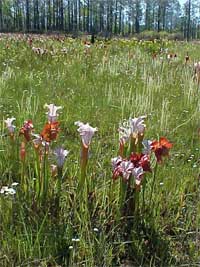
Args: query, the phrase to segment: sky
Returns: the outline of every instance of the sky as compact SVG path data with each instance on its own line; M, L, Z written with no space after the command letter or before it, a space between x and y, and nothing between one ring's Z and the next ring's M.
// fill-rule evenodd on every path
M179 0L179 1L181 5L187 1L185 0Z

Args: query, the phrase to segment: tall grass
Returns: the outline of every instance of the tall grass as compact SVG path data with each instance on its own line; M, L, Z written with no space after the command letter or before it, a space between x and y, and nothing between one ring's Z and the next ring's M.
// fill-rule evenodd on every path
M197 44L167 42L138 42L134 40L113 40L106 43L99 41L89 48L85 48L83 41L64 38L61 42L51 37L33 36L33 46L48 49L48 53L43 55L35 54L28 44L25 36L5 36L0 38L0 134L0 187L18 182L15 195L0 194L0 266L8 267L15 266L107 266L122 266L127 263L131 266L197 266L199 262L199 106L199 89L193 78L193 62L200 58L200 52ZM148 174L145 192L145 209L141 209L139 218L134 221L129 233L125 232L122 218L119 211L120 199L120 181L112 181L111 159L118 154L118 124L127 118L147 114L147 128L145 134L152 140L166 135L174 144L170 157L165 163L158 167L154 183L152 174ZM51 175L50 164L56 164L55 158L51 152L43 160L42 165L38 162L37 155L31 144L27 144L26 162L21 162L19 155L22 138L18 133L25 120L32 119L34 126L34 133L40 133L47 120L44 107L45 103L64 107L59 115L60 131L56 140L51 143L51 151L61 145L70 152L63 166L62 177ZM79 188L80 174L80 161L81 141L74 121L88 122L99 129L91 141L87 168L87 185ZM12 116L16 118L15 142L11 141L3 120ZM160 48L167 48L178 55L177 59L168 61L165 53L158 55L156 59L152 59L152 53L158 52ZM185 65L184 60L187 51L190 56L190 62ZM58 205L58 181L61 181ZM142 193L138 200L142 204ZM66 53L62 52L62 48L66 48Z

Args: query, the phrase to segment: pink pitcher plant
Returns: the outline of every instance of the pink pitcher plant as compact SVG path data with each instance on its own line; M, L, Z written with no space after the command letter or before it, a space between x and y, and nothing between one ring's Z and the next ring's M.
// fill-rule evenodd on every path
M196 80L197 84L200 85L200 60L198 63L197 61L194 65L194 80Z
M82 143L81 147L81 177L80 181L79 186L83 186L86 178L86 173L88 158L89 149L91 141L92 138L96 131L98 131L98 129L96 127L94 128L87 123L85 124L79 121L78 121L74 124L78 126L78 131L80 135Z
M157 164L161 164L163 161L163 157L164 157L169 155L169 151L172 147L172 144L164 137L162 137L157 141L144 140L144 135L146 128L146 124L144 123L145 115L137 118L131 118L127 121L125 121L120 125L119 130L119 156L112 159L113 180L115 180L119 177L121 177L120 186L120 194L119 198L120 202L120 208L123 216L132 215L138 210L139 206L139 194L142 189L144 194L146 182L146 173L153 173L153 179L150 196L150 203L154 186L155 180L155 176L157 168ZM152 152L156 160L156 164L154 168L151 166L151 162Z
M10 138L12 139L10 140L14 140L14 132L16 127L17 126L13 125L13 122L17 119L13 117L11 118L7 118L5 121L6 126L8 130Z
M47 193L49 181L49 174L48 170L49 168L48 161L49 155L48 155L51 150L50 146L57 138L60 131L58 119L58 112L62 107L51 104L46 104L44 108L48 108L47 117L47 121L44 126L41 132L37 135L34 131L34 128L32 120L26 120L23 125L19 130L20 146L19 151L19 155L21 162L22 169L21 170L21 183L24 188L24 191L27 191L28 182L26 176L26 165L28 162L26 158L28 159L27 155L31 150L31 158L35 156L35 164L34 162L35 173L37 177L35 181L35 186L36 194L38 198L43 198ZM56 156L57 165L57 169L60 176L62 176L62 167L64 163L65 158L69 152L61 148L56 150L52 153ZM16 127L13 123L16 119L12 117L5 120L6 127L11 140L17 144L18 144L15 133ZM32 151L34 147L35 155Z

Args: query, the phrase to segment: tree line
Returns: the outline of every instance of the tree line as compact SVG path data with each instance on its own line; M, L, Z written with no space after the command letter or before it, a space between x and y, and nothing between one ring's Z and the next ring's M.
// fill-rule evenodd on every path
M185 38L200 38L200 0L188 0L181 6L178 0L90 0L0 0L0 32L18 31L27 32L45 32L60 31L68 33L77 34L81 32L97 34L104 34L105 36L116 35L131 35L145 30L150 31L156 31L181 32Z

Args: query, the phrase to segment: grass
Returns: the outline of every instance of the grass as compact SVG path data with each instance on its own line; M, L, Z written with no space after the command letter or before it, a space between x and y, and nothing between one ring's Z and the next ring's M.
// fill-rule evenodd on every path
M106 43L99 41L87 49L81 40L65 39L58 41L52 36L33 36L33 46L48 49L49 53L44 55L38 55L32 51L27 42L26 36L18 35L3 35L0 40L0 133L0 187L18 182L15 196L0 194L0 266L71 266L107 266L122 266L123 262L133 266L199 266L199 189L199 88L193 80L193 62L198 61L200 57L199 45L191 43L161 42L156 43L131 40L113 40ZM150 201L153 182L153 175L148 173L145 195L145 209L140 211L140 215L134 218L129 233L124 232L123 220L119 211L119 201L120 179L113 183L110 159L118 155L118 124L127 118L147 114L145 136L152 140L165 135L174 145L169 157L164 164L158 166L153 193ZM57 203L57 181L61 178L52 176L48 166L56 161L51 153L47 156L42 167L37 164L37 156L30 144L27 148L27 156L25 164L18 158L22 137L17 135L25 120L32 119L36 133L40 133L47 120L44 107L45 103L53 103L64 108L59 116L61 130L56 141L51 143L51 150L61 145L70 152L64 165L61 191L59 195L59 207ZM80 138L74 121L88 122L94 127L99 127L92 140L87 170L87 184L77 191L80 177L80 153L81 147ZM4 122L6 117L16 117L16 138L14 143L8 138ZM161 47L168 48L170 52L178 54L177 60L167 61L165 53L152 60L152 53L157 52ZM40 178L47 183L47 192L40 197L37 184ZM190 63L184 64L184 58L189 51ZM142 204L142 194L138 200ZM67 52L60 51L65 47Z

